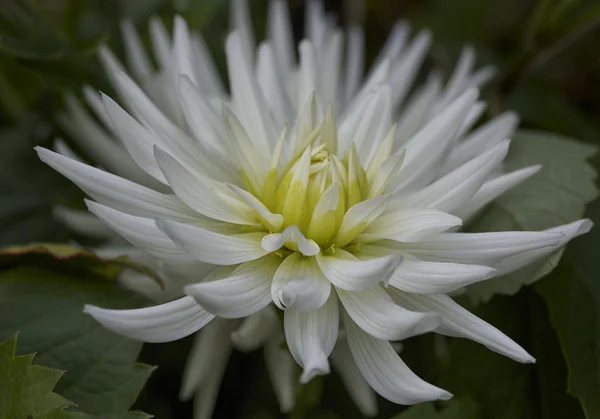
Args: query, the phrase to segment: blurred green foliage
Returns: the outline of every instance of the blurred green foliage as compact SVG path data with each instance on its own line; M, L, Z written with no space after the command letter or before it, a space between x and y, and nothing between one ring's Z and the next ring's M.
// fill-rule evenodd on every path
M0 2L0 246L43 241L61 242L74 237L51 216L53 205L81 206L82 192L37 160L33 145L50 146L57 135L69 139L53 121L66 91L78 92L84 83L104 91L110 90L95 56L95 48L104 42L122 54L118 30L120 19L131 18L145 35L146 20L152 15L160 15L168 26L174 13L183 14L194 28L202 31L221 71L225 68L222 45L227 29L227 5L225 0L4 0ZM380 400L381 418L448 419L452 418L595 419L600 417L600 288L597 258L600 236L596 230L569 246L558 269L532 287L524 287L515 297L496 297L477 308L475 312L517 340L538 359L537 365L519 365L472 342L424 336L407 341L402 356L421 377L445 386L462 398L447 404L417 406L407 410ZM600 38L600 3L592 0L364 0L362 10L355 0L325 1L327 8L338 13L343 23L361 21L367 35L367 59L372 60L397 19L408 19L415 29L430 27L436 38L425 67L438 67L449 73L464 43L475 47L479 64L495 64L499 75L482 93L488 102L488 118L510 108L520 113L523 127L556 133L594 145L600 145L600 55L596 54ZM30 260L18 262L29 267L11 265L0 270L0 340L8 338L27 321L4 311L37 297L35 315L42 318L59 304L43 297L42 289L51 294L52 286L64 285L78 305L64 308L99 340L125 346L123 365L139 376L116 411L125 412L131 405L150 370L147 366L136 372L134 363L140 344L120 340L79 315L82 301L120 304L112 285L68 271L57 274ZM259 354L237 354L230 361L214 417L253 419L281 418ZM191 405L177 402L179 382L190 339L169 344L145 346L140 359L160 366L149 381L136 406L163 419L191 417ZM334 374L299 390L299 407L290 417L294 419L349 419L361 417ZM40 351L34 361L52 367L72 370L68 360L42 348L24 330L19 338L19 353ZM64 375L56 391L87 408L87 413L100 413L93 401L81 399ZM250 0L259 40L263 33L267 0ZM299 34L303 25L303 0L289 0L293 23ZM600 225L600 204L590 205L586 214ZM538 141L551 145L554 137L540 137ZM123 296L125 305L135 303L131 296ZM63 339L56 329L52 339ZM20 297L7 300L11 292ZM598 157L592 163L600 170ZM50 331L57 324L45 324Z

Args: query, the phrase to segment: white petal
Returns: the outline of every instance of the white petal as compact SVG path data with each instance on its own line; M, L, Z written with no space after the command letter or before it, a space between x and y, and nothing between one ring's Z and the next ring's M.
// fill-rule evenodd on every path
M267 252L273 252L285 245L290 244L294 245L304 256L313 256L319 253L320 249L317 243L312 240L306 238L297 226L293 225L287 227L280 233L276 233L265 235L262 239L262 248Z
M549 256L563 247L571 240L590 231L593 225L592 221L588 219L582 219L571 223L555 227L544 231L551 233L559 233L563 235L560 240L556 245L521 253L507 258L494 266L498 271L497 276L507 274L515 271L531 263Z
M422 259L449 262L483 264L497 262L509 256L532 250L558 245L562 236L560 233L514 231L510 232L464 233L444 233L432 238L418 242L402 244L402 249Z
M307 311L314 310L322 306L326 302L330 295L331 291L331 284L323 274L317 262L314 257L305 257L297 251L291 254L282 262L274 276L271 286L271 293L273 301L280 309L288 309L292 308L299 311Z
M301 384L306 384L317 375L324 375L330 372L328 360L337 339L339 323L339 313L336 295L331 295L325 305L316 310L304 312L291 309L286 310L284 316L284 325L286 340L291 353L298 364L304 369L300 379Z
M314 45L311 41L305 39L300 42L298 47L300 59L300 65L298 77L298 90L296 100L296 105L298 109L302 109L303 106L317 88L317 66Z
M115 238L114 233L100 220L95 216L89 212L84 210L79 210L63 207L54 207L52 211L54 217L69 228L79 234L90 237L101 238Z
M382 286L376 286L367 290L361 291L347 291L340 289L335 289L348 314L359 327L370 335L379 339L390 340L401 340L413 336L429 332L437 328L440 323L439 317L428 313L409 311L397 305Z
M247 191L232 184L226 185L246 203L248 207L255 211L263 224L270 230L278 231L282 229L284 220L282 215L273 213L256 197ZM250 220L254 220L253 214L250 214Z
M240 40L241 44L239 52L243 58L249 61L252 60L255 44L252 26L250 8L247 0L236 0L231 2L230 13L230 17L229 21L231 26L231 30L239 33Z
M193 415L194 419L208 419L212 418L215 403L217 399L219 390L227 365L231 352L231 346L226 340L228 333L236 322L222 321L222 326L213 333L219 335L214 339L207 339L206 345L208 352L218 352L213 356L207 356L204 362L211 364L199 383L198 387L194 396L193 407ZM199 357L204 355L203 348L198 348L197 352ZM210 347L211 342L216 345ZM204 339L201 334L200 339Z
M84 152L94 159L94 161L111 172L138 183L154 188L162 186L137 166L135 162L122 146L115 141L88 113L77 99L72 94L68 94L64 97L68 113L60 113L57 119L60 125Z
M450 105L437 115L410 139L406 144L406 158L400 173L404 176L397 188L416 188L428 184L436 174L430 170L436 166L446 151L448 145L453 139L476 99L478 92L474 89L469 89L454 101Z
M198 85L199 81L193 68L192 59L191 42L189 30L186 21L180 16L175 16L174 20L173 51L173 59L177 74L187 76Z
M476 265L421 261L419 260L407 260L406 258L393 274L389 282L392 287L397 288L403 291L420 294L444 294L449 293L467 285L487 279L494 276L495 269L482 265Z
M177 196L194 210L210 218L230 223L252 225L258 223L251 208L238 200L232 199L224 196L223 192L229 192L224 185L213 180L190 172L170 155L155 146L154 153L155 159L168 182Z
M147 308L124 310L105 309L90 305L85 305L84 312L92 316L105 327L118 334L137 340L148 342L167 342L183 338L199 330L215 317L201 308L192 297L187 296L171 302Z
M281 74L286 74L290 72L295 61L293 33L288 5L286 0L271 0L268 12L268 37L273 46L273 51L276 58L276 63Z
M371 337L356 326L350 317L346 315L344 319L345 328L351 353L362 375L374 390L383 397L397 404L409 405L439 399L446 400L452 397L450 393L427 383L414 374L398 356L389 342Z
M205 391L212 386L211 380L217 371L223 370L229 358L232 349L229 337L230 333L234 329L236 322L217 318L203 329L202 332L196 334L185 365L179 397L181 401L186 401L192 398L198 390Z
M149 24L149 30L154 57L158 63L163 68L168 68L171 64L171 54L170 47L171 41L169 35L162 22L159 17L151 17Z
M296 385L297 381L296 366L295 362L290 353L285 346L281 332L273 335L265 347L264 355L265 359L265 365L282 413L288 413L293 410L295 403Z
M409 309L430 311L439 315L442 319L442 324L438 332L439 333L468 338L484 345L490 349L520 362L536 362L523 348L497 329L479 318L462 307L446 295L431 295L427 296L407 293L392 289L391 293L396 301Z
M392 98L392 103L396 105L402 102L410 88L426 55L432 40L431 32L426 31L421 31L411 42L407 47L406 51L402 53L399 59L399 63L391 74Z
M380 216L385 210L390 197L386 195L373 198L363 201L351 207L345 214L334 242L337 247L344 247L349 243L359 234L372 222Z
M182 112L193 136L200 142L204 142L220 152L225 150L226 135L219 109L212 106L208 99L190 79L186 77L179 78L179 92L182 103Z
M157 223L158 227L163 231L176 243L182 248L201 261L219 265L232 265L260 258L270 252L261 248L261 240L265 234L256 232L240 234L221 234L199 227L187 224L165 220L159 220Z
M451 228L462 224L462 220L454 216L440 211L428 209L405 209L387 213L381 216L371 223L355 240L357 242L367 242L379 240L384 238L404 242L412 242L419 241L444 232Z
M243 52L243 38L240 34L233 32L227 39L226 48L228 72L230 81L233 107L248 133L252 141L261 153L267 155L270 149L270 144L274 144L276 137L276 133L269 115L267 105L257 85L250 65Z
M259 47L256 73L258 84L271 111L280 125L293 120L293 113L292 106L288 97L282 77L282 73L278 72L278 64L271 43L262 42Z
M479 210L502 194L535 174L541 169L541 165L534 165L496 177L485 182L476 194L453 213L465 220L472 218Z
M137 140L151 149L153 145L158 145L174 157L190 171L199 171L210 176L202 148L186 133L166 116L146 94L125 72L115 74L116 83L125 103L130 111L151 135L147 138L141 138ZM118 105L113 104L113 108L117 109Z
M138 80L143 81L150 77L153 71L149 58L134 26L130 20L121 21L121 26L126 54L125 54L129 67Z
M361 117L353 118L345 118L341 123L338 130L339 148L340 153L346 152L352 144L355 144L361 158L361 163L365 163L371 152L384 138L391 128L392 107L390 87L387 85L382 85L367 99L356 109Z
M372 389L362 376L356 365L356 363L353 359L346 339L339 339L331 356L332 365L340 376L351 398L364 416L369 417L376 416L378 411L376 396Z
M348 27L347 36L348 36L345 69L346 70L344 83L344 104L348 104L358 90L363 76L364 68L364 34L362 28L355 26Z
M476 129L457 145L450 153L442 169L442 173L447 173L469 160L483 153L500 142L508 138L511 138L518 123L518 116L513 112L508 111L502 114Z
M89 210L103 221L126 240L135 246L159 258L163 258L169 260L189 260L193 258L173 242L167 235L157 228L155 221L151 219L130 215L104 205L99 204L95 202L85 200Z
M271 282L281 260L277 255L268 255L268 256L242 264L233 271L228 278L185 286L184 291L195 298L200 305L215 315L226 318L238 318L247 316L265 308L272 301L270 290Z
M207 47L199 31L191 34L191 42L192 54L191 59L195 74L202 91L208 95L219 97L224 95L223 85L215 64Z
M267 306L262 310L251 315L243 319L239 327L231 333L231 340L236 349L245 352L250 352L255 350L264 345L269 340L280 325L279 319L275 310L272 306Z
M497 168L507 155L510 141L505 140L488 151L471 160L424 188L413 194L396 197L390 204L390 208L429 208L452 213L475 195L493 171Z
M469 76L473 68L475 59L475 54L473 48L470 46L466 46L463 50L454 71L449 80L443 96L437 105L437 109L443 109L463 91L468 87L467 83L469 79Z
M316 258L320 268L327 279L334 285L339 288L350 291L364 290L371 287L380 282L387 282L394 271L400 264L403 259L399 256L387 256L365 260L358 260L353 255L338 248L336 255L330 256L319 254Z
M132 214L149 217L164 216L182 220L189 220L194 218L194 213L176 197L160 193L122 178L73 160L51 151L40 147L35 147L40 159L71 180L93 198L103 203Z
M398 130L397 137L400 144L404 143L423 127L423 126L429 119L432 113L433 104L438 97L441 89L441 76L438 72L433 72L423 86L417 90L409 99L405 107L402 111L398 123Z

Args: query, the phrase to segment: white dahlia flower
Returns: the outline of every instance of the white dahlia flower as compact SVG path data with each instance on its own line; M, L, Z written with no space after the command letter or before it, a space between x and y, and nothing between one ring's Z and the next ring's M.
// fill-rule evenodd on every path
M191 34L182 18L176 18L172 40L157 20L149 24L156 70L130 24L124 24L126 58L136 83L108 49L102 48L99 55L123 108L109 97L85 88L86 99L105 128L100 127L74 99L62 123L85 150L113 174L78 161L63 145L59 154L39 147L40 158L81 187L94 201L87 201L89 210L137 249L146 253L168 278L183 278L185 296L152 307L133 310L110 310L88 305L85 310L106 327L125 336L149 342L163 342L182 338L204 328L196 341L184 379L183 397L188 397L199 387L198 417L208 417L232 346L247 350L265 346L267 367L283 410L292 409L294 369L280 339L283 335L291 356L302 369L300 383L330 372L329 357L364 415L377 413L373 390L394 403L409 404L452 397L450 393L423 381L404 364L390 342L431 331L471 339L522 363L535 360L515 342L446 296L472 283L514 271L551 253L591 227L588 219L540 232L457 233L458 229L490 201L539 170L537 165L506 174L501 170L517 120L508 112L472 130L484 107L475 88L492 76L488 67L473 73L474 53L466 47L456 69L444 86L440 74L432 73L418 89L411 89L431 40L428 32L421 32L409 41L407 24L398 24L369 72L363 77L363 35L360 29L338 30L319 2L309 1L305 39L298 45L298 63L285 2L273 0L269 11L268 38L255 48L247 6L242 0L233 2L233 30L226 42L229 88L227 93L199 34ZM84 230L93 220L62 215Z

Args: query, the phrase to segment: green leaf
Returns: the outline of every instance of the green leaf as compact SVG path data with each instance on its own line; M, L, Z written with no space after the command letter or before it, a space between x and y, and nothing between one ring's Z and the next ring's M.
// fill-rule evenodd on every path
M585 205L594 199L598 194L594 181L597 172L585 161L597 152L595 147L553 134L529 131L523 131L515 136L509 155L505 161L505 170L510 171L536 164L543 164L542 170L522 184L503 195L488 207L482 215L475 220L471 227L471 231L540 230L575 221L583 216ZM494 294L514 295L524 285L533 283L553 270L556 266L564 248L549 257L511 274L472 285L467 288L469 297L475 303L489 300Z
M600 232L597 226L587 235L576 241L568 248L560 265L551 275L536 284L535 289L545 300L552 324L558 334L569 371L568 380L568 392L578 398L588 419L600 418L600 354L600 280L600 268L597 262L600 251ZM600 223L600 202L597 201L590 206L588 214L596 224Z
M482 417L479 412L478 406L471 400L467 398L456 399L448 403L448 406L439 411L435 407L434 403L425 403L411 407L400 414L393 417L392 419L478 419Z
M150 269L131 260L126 256L122 256L112 259L104 259L83 248L65 244L51 243L32 243L27 245L12 246L0 249L0 268L10 265L18 264L22 265L49 266L59 266L70 271L84 271L96 273L108 279L114 280L121 271L126 268L135 270L152 278L161 283L161 279Z
M487 419L538 419L537 410L538 402L533 396L537 395L535 376L535 364L521 364L494 352L482 345L467 339L449 339L447 362L441 372L439 385L457 396L468 396L482 408L481 417ZM531 335L524 325L527 324L528 306L525 293L510 297L498 296L486 304L482 304L473 313L496 327L518 343L523 344Z
M17 334L0 344L0 418L22 418L53 419L66 418L67 414L64 409L73 404L52 390L65 371L62 371L31 364L35 354L15 356L15 352L17 341Z
M121 289L113 282L93 272L70 272L66 269L59 273L45 268L29 266L20 266L0 272L0 339L10 336L18 331L20 340L19 353L38 352L34 361L42 365L67 371L56 387L58 393L75 403L78 411L94 415L113 415L117 418L123 417L134 403L154 367L135 362L143 344L113 334L101 326L89 316L82 313L83 304L93 304L105 307L120 308L140 307L143 303L140 297ZM63 262L66 266L71 262Z

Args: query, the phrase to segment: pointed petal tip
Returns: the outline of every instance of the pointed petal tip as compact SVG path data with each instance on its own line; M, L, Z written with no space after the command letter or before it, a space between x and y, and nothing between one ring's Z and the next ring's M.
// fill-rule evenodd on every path
M582 235L587 233L593 228L594 224L590 219L586 218L578 221L575 223L579 223L579 226L574 236L577 236Z
M309 383L314 377L321 375L326 375L330 373L330 367L328 362L325 359L324 362L306 367L303 371L299 379L300 383L304 385Z

